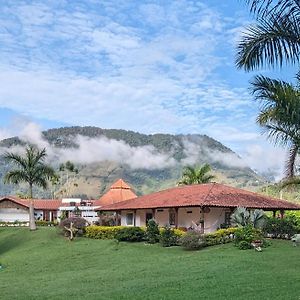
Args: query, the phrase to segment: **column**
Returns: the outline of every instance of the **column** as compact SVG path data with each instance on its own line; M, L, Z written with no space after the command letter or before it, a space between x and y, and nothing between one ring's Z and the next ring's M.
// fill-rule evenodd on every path
M175 228L178 228L178 207L174 208L175 212Z
M136 226L136 210L134 210L133 213L133 226Z

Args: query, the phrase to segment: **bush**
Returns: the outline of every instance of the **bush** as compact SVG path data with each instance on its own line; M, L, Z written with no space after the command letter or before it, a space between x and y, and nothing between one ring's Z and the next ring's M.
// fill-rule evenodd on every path
M194 231L188 231L180 240L180 245L187 250L198 250L206 246L205 239L204 235L198 232Z
M37 226L57 226L58 224L57 222L53 221L47 221L41 220L37 220L36 223Z
M119 241L138 242L145 240L145 231L139 227L126 227L121 229L116 233L116 234L115 238Z
M65 228L70 228L72 222L73 224L73 228L75 229L73 234L75 235L73 236L79 236L84 234L84 231L87 224L87 222L84 218L76 217L71 217L61 221L59 226L66 237L68 237L70 236L70 232Z
M239 228L235 231L235 245L240 249L248 249L252 248L252 242L256 240L260 240L263 242L264 239L263 238L262 231L253 227L252 225L246 225L246 226ZM246 245L247 243L247 247Z
M165 229L163 230L162 231L160 237L160 244L164 247L169 247L178 245L178 236L177 236L172 228L168 226L167 226L163 228Z
M236 232L237 228L229 228L225 229L220 229L213 233L205 234L205 238L206 244L207 246L211 246L220 244L224 244L230 242L232 242L234 237L234 233Z
M115 239L117 233L122 229L127 228L124 226L100 226L92 225L85 228L85 236L89 238L98 239Z
M147 223L146 232L146 238L148 243L153 244L158 242L160 237L160 233L158 225L154 219L150 219Z
M249 242L242 240L244 241L240 241L237 245L237 247L241 250L245 250L250 249L252 248L251 243L247 243Z
M266 234L270 234L274 238L289 238L295 234L299 232L299 225L297 217L293 216L294 215L290 215L282 219L276 218L271 217L267 218L263 231Z

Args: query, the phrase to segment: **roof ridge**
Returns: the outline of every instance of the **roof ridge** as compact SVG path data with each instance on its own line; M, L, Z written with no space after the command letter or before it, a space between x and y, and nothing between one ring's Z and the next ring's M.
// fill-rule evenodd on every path
M209 190L205 198L204 197L203 203L204 205L202 206L205 206L205 203L212 190L216 183L217 182L213 182L210 189Z

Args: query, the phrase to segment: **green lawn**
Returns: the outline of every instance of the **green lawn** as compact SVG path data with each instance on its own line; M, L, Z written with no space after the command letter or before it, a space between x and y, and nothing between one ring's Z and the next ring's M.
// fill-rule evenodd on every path
M0 299L120 299L231 299L300 299L300 247L292 247L290 242L280 241L272 241L272 246L260 253L238 250L230 244L212 247L196 252L186 252L179 247L163 248L157 245L133 244L123 243L117 248L113 241L105 241L82 238L69 242L57 234L56 228L42 228L35 232L30 232L24 228L0 228L0 261L5 267L0 273Z

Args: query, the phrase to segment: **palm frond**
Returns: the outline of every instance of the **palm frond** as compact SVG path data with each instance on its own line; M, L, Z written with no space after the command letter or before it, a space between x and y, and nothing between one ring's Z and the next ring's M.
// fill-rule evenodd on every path
M246 0L246 1L250 8L250 11L255 14L255 15L260 17L264 17L271 13L276 13L281 15L284 14L288 14L292 15L297 16L300 14L300 4L299 0L280 0L276 1L272 0Z
M299 61L300 37L299 18L292 15L286 15L282 16L278 14L269 14L268 17L263 17L258 20L258 24L249 26L243 35L238 45L237 50L236 64L238 68L243 68L248 71L267 65L275 66L274 65L282 66L284 62L295 63Z
M6 183L19 184L21 182L28 181L29 178L28 177L27 173L23 170L14 170L7 172L4 177L4 182Z

